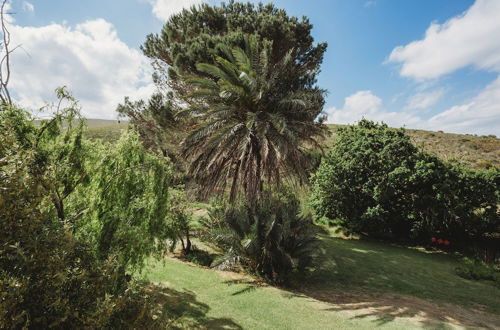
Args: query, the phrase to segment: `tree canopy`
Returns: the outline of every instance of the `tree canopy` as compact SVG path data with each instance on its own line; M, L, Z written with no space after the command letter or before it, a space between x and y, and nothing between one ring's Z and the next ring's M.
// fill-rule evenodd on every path
M155 76L157 82L166 84L179 94L185 95L186 89L179 76L196 72L196 63L207 63L214 64L217 56L222 54L219 45L223 44L232 47L236 46L244 48L245 33L258 35L261 41L266 40L271 41L273 46L269 58L271 64L280 61L289 51L294 68L281 74L281 83L294 89L300 87L311 88L315 85L316 80L327 44L323 43L315 44L311 32L313 26L305 16L301 19L288 15L285 10L276 8L273 4L261 4L230 2L219 6L213 6L206 4L191 8L171 17L166 23L160 33L148 35L142 49L145 55L152 59L156 69ZM323 104L321 102L318 106L318 115Z

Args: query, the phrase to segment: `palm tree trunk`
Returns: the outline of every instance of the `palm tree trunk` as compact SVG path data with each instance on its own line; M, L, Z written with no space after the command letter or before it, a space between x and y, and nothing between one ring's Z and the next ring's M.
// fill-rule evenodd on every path
M235 202L237 195L237 186L239 174L239 170L241 162L241 160L238 160L238 162L236 164L235 172L233 178L230 195L230 201L229 199L230 204L233 204Z

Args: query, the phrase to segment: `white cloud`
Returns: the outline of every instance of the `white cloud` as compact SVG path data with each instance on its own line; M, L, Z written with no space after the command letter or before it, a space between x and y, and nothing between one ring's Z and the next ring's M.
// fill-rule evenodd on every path
M26 11L30 12L34 12L35 8L33 4L27 1L23 1L22 6L23 10Z
M123 100L124 95L135 99L148 97L154 89L151 79L149 62L138 50L130 48L119 38L113 25L102 19L96 19L71 27L66 25L54 24L38 27L11 25L12 44L22 44L22 48L13 53L11 63L12 73L10 89L17 103L24 107L34 110L53 100L55 88L65 85L80 100L85 116L91 118L114 118L116 105Z
M189 8L194 5L202 4L205 0L146 0L153 6L152 10L154 15L159 19L165 21L172 15L181 12L183 8Z
M409 110L418 110L416 109L422 110L426 109L437 103L445 93L445 89L440 89L430 92L424 92L418 93L408 98L405 108Z
M491 134L500 135L500 76L495 81L490 84L481 92L471 100L465 104L454 106L447 110L442 112L428 120L428 126L435 130L439 130L468 133L483 134Z
M12 6L10 2L6 2L4 8L4 17L6 22L11 24L16 21L15 20L14 15L12 15Z
M342 108L332 108L325 110L328 117L327 123L344 124L352 124L364 118L375 121L382 121L393 127L404 127L417 129L438 130L457 133L481 134L485 135L490 134L500 135L500 111L498 111L498 104L500 104L500 78L498 78L482 92L467 103L459 106L455 106L428 119L425 119L413 113L397 112L391 112L384 108L382 99L375 95L370 91L360 91L345 98L344 104Z
M392 112L384 110L382 99L375 95L370 91L359 91L345 98L343 107L339 109L334 107L325 111L328 116L327 123L346 124L352 124L364 118L375 121L383 121L390 126L395 127L407 126L413 128L421 125L421 119L410 114L399 112Z
M405 46L397 46L389 56L389 62L397 62L402 64L400 75L418 80L437 78L467 66L473 66L479 69L491 70L500 73L500 22L500 0L477 0L465 13L449 20L443 24L432 23L426 32L424 39L412 42Z
M500 73L500 16L500 0L477 0L466 12L451 19L442 24L432 23L427 30L424 38L396 48L390 54L388 61L401 64L400 75L414 79L423 85L462 68L469 67L492 72ZM500 74L496 79L471 99L462 104L456 105L421 123L421 128L466 133L489 134L500 134ZM422 109L432 105L442 96L437 92L433 92L437 94L427 93L419 93L408 99L407 108Z

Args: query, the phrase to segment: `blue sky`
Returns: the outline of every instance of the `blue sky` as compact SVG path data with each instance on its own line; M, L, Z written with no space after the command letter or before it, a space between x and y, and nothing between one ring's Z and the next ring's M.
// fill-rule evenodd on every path
M325 41L329 43L318 84L329 91L325 111L332 123L352 123L363 117L387 122L392 126L402 126L462 133L500 135L500 0L314 0L309 1L276 0L275 4L295 16L307 16L314 25L313 33L316 41ZM203 0L98 0L73 1L53 0L12 0L12 26L13 44L22 44L23 48L13 56L13 82L11 86L17 101L23 106L34 109L53 99L53 89L60 85L67 85L80 100L85 115L94 118L115 118L114 109L126 94L134 98L145 98L154 90L150 80L151 66L138 50L147 34L159 32L166 19L184 6L201 3Z

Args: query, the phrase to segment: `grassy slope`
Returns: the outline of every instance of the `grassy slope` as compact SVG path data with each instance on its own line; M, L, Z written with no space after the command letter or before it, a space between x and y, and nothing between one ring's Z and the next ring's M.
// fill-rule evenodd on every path
M472 168L486 168L490 166L495 166L500 167L500 139L492 136L481 136L456 134L418 130L407 130L415 144L427 151L447 160L457 160ZM114 141L118 139L121 129L126 127L127 123L122 121L119 125L117 121L111 120L88 119L89 132L88 133L89 137L104 139L110 141ZM340 125L328 125L333 134L325 141L325 146L330 146L336 137L335 133Z
M176 261L167 261L163 263L152 264L150 269L148 269L146 278L152 281L161 283L178 292L187 292L194 296L196 302L206 306L207 313L205 317L210 318L211 322L201 322L201 328L262 329L371 329L376 318L366 319L353 319L345 312L328 311L329 305L303 296L293 294L276 288L256 286L235 280L231 277L211 270L195 267ZM415 325L405 320L396 320L381 328L394 329L408 329ZM191 311L192 306L187 306L184 312L194 318L200 317Z
M443 159L451 161L455 160L463 163L471 168L487 168L491 166L500 167L500 139L494 136L481 136L466 134L461 134L445 133L441 131L437 132L408 129L407 131L413 142L413 143L429 153L436 155ZM332 133L327 139L325 144L330 147L336 138L335 132L342 126L329 124L329 127Z
M182 292L187 291L194 295L199 302L207 306L208 316L214 320L230 320L230 324L236 324L246 329L366 329L376 327L394 329L427 328L449 328L453 325L468 327L483 326L500 327L500 319L479 311L500 314L500 288L486 282L468 281L457 276L454 271L458 261L448 255L427 253L415 250L368 241L346 240L325 235L322 239L325 252L324 264L321 271L297 288L296 293L265 286L260 286L247 280L235 280L234 275L191 266L177 261L168 260L164 263L152 263L145 273L146 279L165 284L170 288Z
M442 254L430 254L375 242L344 240L325 236L323 239L326 259L320 274L299 290L304 294L299 295L269 287L259 287L246 283L235 283L231 278L210 270L193 267L176 261L154 264L146 271L146 278L152 281L165 283L184 303L180 308L194 318L199 318L198 324L210 328L235 328L242 327L252 329L308 329L353 328L362 329L377 326L396 329L421 327L440 328L449 328L450 324L443 322L450 318L462 326L481 326L481 321L471 321L474 317L467 310L481 310L500 315L500 289L490 284L465 280L457 276L453 269L458 265L453 258ZM447 159L455 158L474 168L483 167L489 164L500 166L500 138L409 130L412 139L426 150ZM119 126L115 121L90 121L88 135L93 138L116 140L120 132L127 124L122 122ZM435 302L444 308L411 299L388 297L388 295L415 297ZM463 306L468 309L446 308L450 303ZM335 138L334 133L325 143L330 146ZM330 125L333 132L339 127Z
M471 309L477 308L500 315L500 288L487 281L482 282L463 279L456 274L455 269L458 265L456 258L443 253L431 253L414 249L389 245L382 242L358 240L348 240L324 236L323 240L327 258L322 276L314 282L313 288L318 286L324 289L343 289L369 291L371 293L398 294L416 297L437 302L446 302L456 304Z

